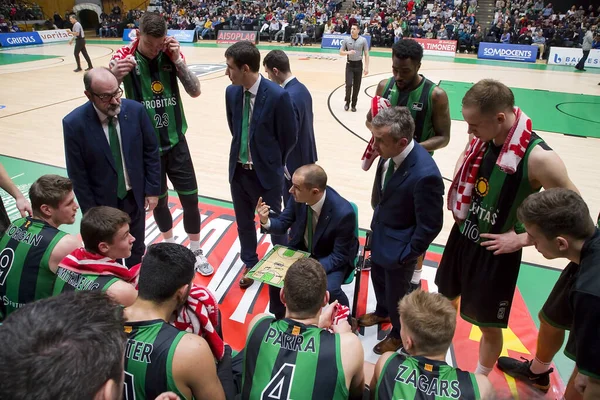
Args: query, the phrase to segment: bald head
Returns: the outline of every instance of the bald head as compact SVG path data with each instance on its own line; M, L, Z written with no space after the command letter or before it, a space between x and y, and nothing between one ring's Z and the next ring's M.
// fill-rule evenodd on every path
M117 79L109 69L103 67L101 68L95 68L85 73L84 78L85 94L89 100L93 103L97 110L109 117L113 117L119 114L120 110L122 90L120 89Z
M84 86L86 91L94 91L93 88L97 82L116 83L118 86L118 81L112 72L108 68L104 67L94 68L88 71L84 75Z
M298 174L299 177L302 177L304 186L309 189L316 188L323 192L326 188L327 182L327 176L323 168L316 164L309 164L300 167L295 171L294 175Z

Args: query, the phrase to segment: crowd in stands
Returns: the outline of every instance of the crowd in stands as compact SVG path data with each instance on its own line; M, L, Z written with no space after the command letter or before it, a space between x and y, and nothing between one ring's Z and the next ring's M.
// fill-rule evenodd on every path
M595 37L594 48L600 48L600 38L597 31L598 17L600 6L596 9L591 5L585 10L581 5L578 9L574 4L567 12L554 9L552 3L544 4L542 0L497 0L494 22L487 33L486 41L504 43L533 45L539 48L539 58L546 58L551 46L568 47L580 47L586 31L591 29Z

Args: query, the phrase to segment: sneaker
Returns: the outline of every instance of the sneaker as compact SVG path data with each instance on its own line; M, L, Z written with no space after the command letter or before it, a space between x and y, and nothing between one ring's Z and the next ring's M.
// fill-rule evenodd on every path
M539 374L534 374L530 369L532 361L521 357L522 361L517 360L509 357L499 357L497 364L499 369L507 374L532 386L546 393L550 387L550 375L553 371L552 367L546 372Z
M196 258L195 270L204 276L211 276L214 272L214 268L210 264L207 259L203 254L202 248L193 252Z
M82 69L78 67L78 69L77 67L74 71L73 69L73 72L81 72L82 70Z

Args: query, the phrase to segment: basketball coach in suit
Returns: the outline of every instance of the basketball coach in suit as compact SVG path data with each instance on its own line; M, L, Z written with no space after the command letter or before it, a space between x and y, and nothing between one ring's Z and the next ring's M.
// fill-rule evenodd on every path
M392 328L388 336L374 347L373 351L377 354L382 354L387 351L396 351L402 346L398 308L398 301L407 294L418 257L424 253L441 230L443 223L443 200L444 186L439 169L428 152L413 139L415 124L407 107L395 107L382 110L373 120L372 127L374 146L381 156L376 175L374 192L376 197L373 202L376 206L371 224L372 236L371 254L372 258L372 266L371 275L377 302L375 312L366 314L359 318L359 325L369 326L384 322L391 322Z
M255 208L259 197L263 198L277 215L281 212L282 190L286 160L297 140L297 130L293 107L289 94L276 84L264 78L259 74L260 64L260 54L255 45L247 41L241 41L230 46L225 53L227 67L226 72L232 83L226 90L226 114L232 138L229 160L229 178L231 191L241 248L241 259L245 265L246 269L251 268L258 262L257 247L257 235L255 221ZM286 244L286 235L271 235L273 244ZM240 288L245 289L254 283L252 279L242 277L239 282Z
M286 204L290 200L291 177L298 168L304 165L317 163L317 152L314 133L314 125L313 104L312 97L305 85L298 81L291 71L289 59L285 52L281 50L272 50L265 57L263 61L263 65L269 78L283 87L290 95L292 101L297 122L298 134L298 139L296 144L287 159L287 169L289 174L286 178L283 190L283 194Z
M319 261L327 273L327 289L330 294L330 302L336 301L349 307L349 301L341 287L345 279L354 267L354 262L358 249L356 215L352 205L327 184L327 175L322 168L314 163L297 168L292 178L291 197L280 217L269 218L269 206L259 198L257 209L262 228L271 233L284 234L296 221L298 229L293 231L287 247L310 252L312 257ZM285 313L285 307L278 301L277 310L282 317ZM279 289L269 285L270 290L274 290L278 297ZM275 296L271 295L272 302Z
M85 94L90 101L74 110L63 119L63 128L66 163L68 176L73 181L75 194L83 213L95 206L110 206L126 212L131 217L130 232L135 239L130 257L126 261L126 265L130 267L139 263L145 250L145 208L149 211L156 206L160 192L160 165L157 139L150 119L143 105L131 100L121 99L122 91L115 76L106 68L94 68L84 75Z

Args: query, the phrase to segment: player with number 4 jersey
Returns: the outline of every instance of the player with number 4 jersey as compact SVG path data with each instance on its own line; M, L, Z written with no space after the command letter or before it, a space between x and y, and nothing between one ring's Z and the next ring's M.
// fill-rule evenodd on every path
M116 51L110 62L111 72L124 84L126 97L140 102L144 105L153 123L158 139L161 162L161 193L157 206L153 209L154 218L166 242L174 242L172 217L168 207L168 198L167 175L177 192L183 208L183 226L190 240L190 249L194 252L197 259L197 269L203 276L211 275L214 271L204 256L200 247L200 217L197 198L198 188L194 168L185 135L188 128L178 84L179 79L189 96L196 97L200 95L200 82L196 76L187 66L179 44L175 38L167 36L166 22L161 15L154 13L145 13L140 20L140 29L132 43Z
M332 323L332 316L337 306L337 301L331 304L321 313L321 308L329 303L329 294L326 290L327 280L323 266L317 261L311 258L297 260L288 270L285 277L285 285L279 296L286 307L285 319L278 320L263 314L256 316L251 322L244 352L242 379L242 399L247 400L291 399L298 400L308 399L321 400L362 399L364 383L363 366L363 349L359 340L352 332L347 320Z

